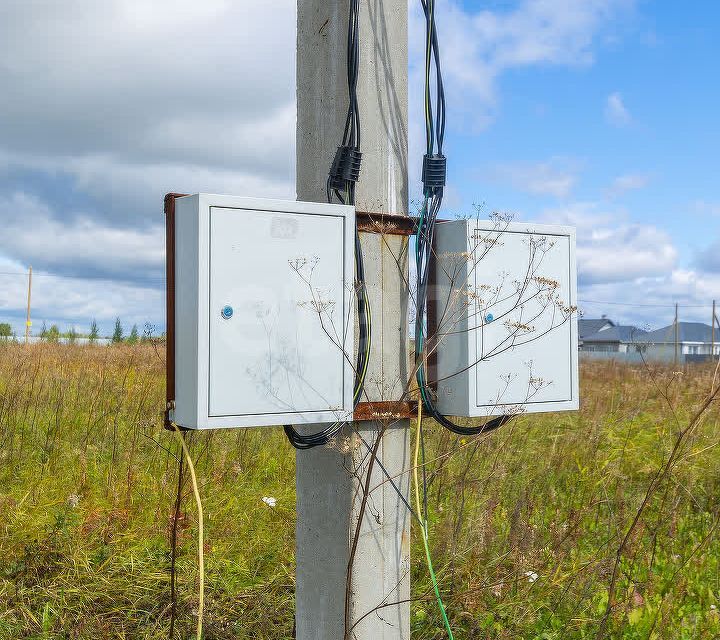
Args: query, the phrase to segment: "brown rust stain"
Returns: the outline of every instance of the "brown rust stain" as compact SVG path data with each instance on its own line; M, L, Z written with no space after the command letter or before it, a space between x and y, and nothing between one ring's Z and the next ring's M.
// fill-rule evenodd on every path
M367 402L359 403L355 409L353 418L357 421L368 421L372 420L383 421L398 419L409 418L416 414L417 408L416 402L385 401L383 402Z

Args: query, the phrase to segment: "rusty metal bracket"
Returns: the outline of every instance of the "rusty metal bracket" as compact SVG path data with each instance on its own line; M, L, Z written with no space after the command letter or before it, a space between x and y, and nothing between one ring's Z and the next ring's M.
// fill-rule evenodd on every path
M372 233L391 235L410 236L416 232L417 218L399 214L372 212L356 211L356 225L359 232Z
M417 414L417 402L413 401L409 402L399 401L383 401L379 402L360 402L355 409L353 417L355 421L382 421L387 422L399 419L407 419L411 418Z
M175 405L175 200L187 194L169 193L164 196L164 203L166 242L166 404L164 414L164 425L166 429L174 430L169 418L169 412Z

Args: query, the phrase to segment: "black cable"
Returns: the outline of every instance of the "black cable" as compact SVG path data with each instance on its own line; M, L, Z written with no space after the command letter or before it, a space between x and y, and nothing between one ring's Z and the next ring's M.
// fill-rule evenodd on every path
M360 118L357 95L357 83L359 72L359 0L350 0L348 23L346 62L348 89L348 110L341 144L334 157L326 183L326 194L328 202L333 202L333 196L343 204L355 205L355 186L359 177L361 160L360 144L361 140L360 125ZM368 367L371 342L371 316L365 279L363 254L359 234L356 228L355 237L356 288L359 331L358 349L355 366L355 380L353 388L353 407L357 406L363 393L366 372ZM285 425L284 430L291 444L297 449L306 449L325 445L340 432L346 422L340 420L313 434L302 435L290 425Z
M443 151L445 131L445 94L441 68L437 30L435 19L435 0L421 0L426 22L425 114L426 120L426 153L423 160L423 180L424 202L416 232L416 314L415 331L417 383L425 412L450 431L459 435L472 436L495 430L509 421L512 417L505 415L494 417L481 426L469 427L456 424L450 420L437 409L427 380L425 367L426 335L425 331L429 275L435 226L442 203L446 178L446 161ZM433 65L435 73L435 110L431 96L431 78Z

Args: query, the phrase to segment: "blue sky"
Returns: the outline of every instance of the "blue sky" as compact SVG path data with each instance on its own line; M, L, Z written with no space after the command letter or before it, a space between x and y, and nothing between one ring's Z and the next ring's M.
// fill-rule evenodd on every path
M578 200L597 203L609 210L625 210L632 220L660 225L677 240L681 261L690 266L700 248L717 235L719 217L710 215L717 199L717 179L714 169L716 153L720 145L720 129L717 125L720 90L708 73L708 64L718 56L717 26L720 22L720 4L709 2L695 3L695 13L674 2L641 3L634 11L621 12L622 25L600 31L591 61L574 66L542 64L512 69L497 80L498 102L491 125L474 137L455 130L451 148L460 154L467 178L459 188L464 204L479 196L493 205L537 214L541 208ZM549 178L567 177L567 192L556 185L554 197L539 200L538 193L521 193L513 183L471 178L477 159L476 150L484 148L492 155L483 168L490 177L496 164L548 166ZM616 180L634 177L618 185ZM482 3L465 3L469 8Z
M22 330L26 283L20 273L33 263L35 329L44 321L85 329L94 317L107 332L117 314L129 325L149 322L162 329L164 249L161 204L165 191L209 191L269 197L294 197L294 0L269 0L264 3L110 0L104 3L76 0L70 12L51 4L8 0L0 17L0 198L0 319ZM680 302L682 319L709 321L712 298L720 296L720 196L715 173L720 92L709 68L720 53L720 3L702 0L691 4L626 0L438 0L438 17L448 94L449 215L485 202L486 210L512 212L516 219L576 224L582 299L582 308L588 317L605 313L621 321L660 326L671 321L673 302ZM417 75L422 43L418 7L411 1L411 154L418 160L422 142ZM169 32L180 42L192 39L199 47L162 47Z

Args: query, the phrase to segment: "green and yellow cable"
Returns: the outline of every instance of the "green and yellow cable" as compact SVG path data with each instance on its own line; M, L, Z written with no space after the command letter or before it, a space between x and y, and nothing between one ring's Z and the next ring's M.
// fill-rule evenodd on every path
M420 499L420 485L418 475L418 462L420 447L420 437L422 425L422 400L418 404L416 435L414 452L413 469L413 479L416 508L421 530L427 564L438 606L442 615L444 625L448 634L449 640L454 640L454 638L445 607L440 594L438 583L433 567L429 546L428 533L428 524L423 514Z

